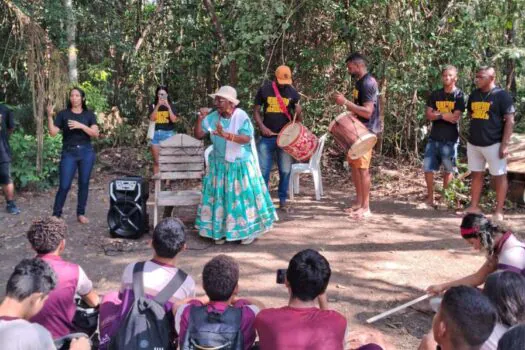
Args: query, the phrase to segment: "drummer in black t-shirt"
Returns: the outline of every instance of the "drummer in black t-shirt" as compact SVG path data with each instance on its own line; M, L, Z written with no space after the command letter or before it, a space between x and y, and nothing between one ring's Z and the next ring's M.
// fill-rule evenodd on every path
M59 168L59 187L53 208L53 216L61 217L62 211L64 205L75 174L78 168L78 201L76 213L78 221L83 224L87 224L89 221L85 215L85 211L88 198L90 175L96 158L91 142L91 138L96 138L100 135L95 114L91 111L87 109L85 95L84 91L79 88L73 88L70 93L70 97L65 110L60 111L53 121L53 105L48 105L47 109L49 134L54 137L58 132L62 131L63 141L62 153Z
M259 162L262 174L267 186L269 185L269 179L274 157L276 158L279 172L279 182L278 193L280 204L280 209L285 209L288 192L288 188L293 158L283 150L277 146L277 136L283 127L291 121L281 108L273 86L275 84L284 105L290 117L296 115L296 121L301 121L301 114L302 110L299 101L300 97L298 93L292 85L292 77L290 67L282 65L278 67L275 73L276 81L264 84L257 92L254 103L254 116L262 134L257 146L258 150ZM262 106L264 118L261 117L261 108Z
M177 119L176 111L174 106L168 93L167 87L163 86L158 86L156 90L154 103L149 106L149 120L155 123L155 130L151 144L151 151L154 163L153 168L153 173L156 174L159 172L159 164L160 142L161 142L169 138L175 134L175 126L174 124Z
M463 92L455 85L457 81L457 68L453 66L449 65L442 70L442 76L443 88L435 91L429 96L425 113L427 120L432 122L432 129L425 149L424 162L423 166L425 174L425 179L427 186L427 196L426 205L434 207L434 172L439 170L442 164L444 169L443 180L443 188L447 188L450 181L456 171L457 148L459 139L459 134L458 123L465 110L465 102Z
M337 104L344 106L348 111L352 113L374 134L381 132L382 128L381 121L379 115L378 85L376 80L368 71L366 59L360 53L351 53L346 60L347 70L356 81L352 94L353 102L346 99L345 96L339 93L334 96ZM370 179L370 174L369 170L372 156L372 148L368 152L358 159L353 159L347 158L352 170L352 177L356 190L356 200L348 210L353 218L358 219L365 219L372 215L369 207Z
M482 67L477 70L475 81L477 88L471 93L467 106L468 115L470 119L470 127L467 147L468 165L469 169L472 173L471 204L465 212L474 213L480 213L479 202L483 185L483 176L488 162L489 172L495 181L497 205L493 217L493 221L501 221L503 217L503 209L508 187L507 178L507 165L508 147L514 124L515 109L512 98L506 91L495 85L495 70L491 67Z

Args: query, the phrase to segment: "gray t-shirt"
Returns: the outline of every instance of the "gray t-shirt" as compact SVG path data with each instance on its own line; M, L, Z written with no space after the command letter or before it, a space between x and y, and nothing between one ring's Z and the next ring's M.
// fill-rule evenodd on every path
M0 317L0 343L2 349L17 350L56 350L52 337L49 331L40 325L35 323L31 323L22 319L16 319L5 317Z

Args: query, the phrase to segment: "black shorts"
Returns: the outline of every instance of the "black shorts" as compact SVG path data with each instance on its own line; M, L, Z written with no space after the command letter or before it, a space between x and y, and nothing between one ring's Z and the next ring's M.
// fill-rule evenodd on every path
M2 162L4 163L0 163L0 185L6 185L12 183L11 177L10 174L10 162Z

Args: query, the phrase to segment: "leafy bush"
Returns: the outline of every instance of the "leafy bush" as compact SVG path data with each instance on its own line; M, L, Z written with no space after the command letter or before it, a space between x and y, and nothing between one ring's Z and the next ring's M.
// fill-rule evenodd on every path
M29 188L44 189L58 184L58 164L60 160L62 141L62 136L50 137L47 133L44 137L43 166L42 173L38 173L36 167L37 144L36 137L32 135L26 134L24 130L18 128L11 136L9 141L12 153L11 174L15 185L18 189Z

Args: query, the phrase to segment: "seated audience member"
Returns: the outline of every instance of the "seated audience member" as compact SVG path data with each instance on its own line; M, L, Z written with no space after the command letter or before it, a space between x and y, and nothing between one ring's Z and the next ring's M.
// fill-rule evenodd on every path
M57 284L57 279L51 267L41 259L25 259L16 266L7 283L6 295L0 306L0 345L1 349L18 350L56 350L51 333L39 324L27 322L30 318L39 312L45 304L49 294ZM86 337L71 340L70 350L90 350L90 343Z
M475 250L484 251L487 255L487 259L477 272L462 278L445 283L429 286L426 291L431 294L438 294L443 292L449 288L454 286L465 285L475 287L479 286L484 283L488 275L493 272L499 270L508 270L520 273L525 270L525 244L519 241L515 235L499 226L494 224L482 214L477 214L469 213L463 218L460 229L461 235Z
M434 317L432 326L433 336L441 350L478 350L490 336L495 326L497 317L495 309L488 298L475 288L466 286L458 286L448 289L444 296L439 309Z
M512 271L503 271L490 274L485 283L483 292L489 299L496 310L497 314L497 321L493 330L490 336L480 348L482 350L496 350L498 345L498 341L508 328L514 325L525 321L525 277ZM420 346L420 350L435 349L437 345L431 333L425 337L425 345Z
M290 297L288 305L280 308L272 308L261 311L255 320L255 326L259 336L259 342L261 350L299 349L319 350L324 349L338 350L344 347L347 324L345 317L336 311L328 310L328 303L326 292L331 274L330 266L327 260L315 250L307 249L296 254L291 260L287 269L285 284L288 289Z
M66 244L67 225L63 220L55 217L48 217L34 220L27 233L27 238L38 257L48 263L54 271L58 279L56 288L50 292L46 303L40 312L31 318L31 322L37 323L49 330L55 339L68 335L77 331L72 323L76 310L75 295L77 294L91 307L97 307L99 303L99 297L93 289L92 283L84 271L79 265L63 260L60 256L64 251Z
M519 324L511 328L503 335L499 341L497 350L521 350L525 349L525 324Z
M144 291L147 298L154 298L176 275L179 270L177 255L186 248L184 226L180 220L175 218L167 218L158 223L154 230L151 244L154 251L153 258L145 262L143 276ZM120 291L106 294L103 299L100 309L100 349L106 349L111 337L117 332L119 326L128 313L134 301L133 288L133 270L136 263L131 263L124 269ZM164 306L169 316L173 317L172 308L175 303L195 295L195 283L192 277L188 275L183 283ZM173 318L170 323L174 326Z
M495 307L497 312L498 320L492 334L482 347L481 350L496 350L498 345L499 340L508 328L525 321L525 277L512 271L503 271L490 274L484 286L483 292L490 300Z
M208 262L204 267L202 275L203 285L207 297L201 300L193 299L179 306L175 313L175 320L176 330L179 335L181 349L194 349L190 344L196 344L204 348L220 349L227 343L231 343L226 349L250 349L254 342L256 337L254 325L255 317L264 306L261 302L251 298L236 298L239 291L239 265L234 259L226 255L218 255Z

